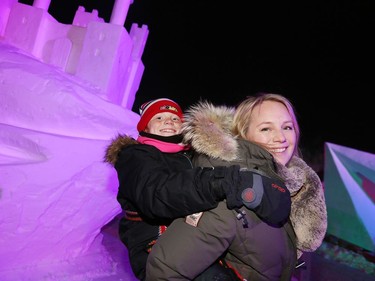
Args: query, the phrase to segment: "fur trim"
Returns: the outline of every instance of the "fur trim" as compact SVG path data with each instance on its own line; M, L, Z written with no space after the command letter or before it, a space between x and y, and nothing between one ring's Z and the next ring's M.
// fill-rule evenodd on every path
M313 169L306 164L301 158L293 157L287 167L279 165L278 170L279 174L286 180L286 185L292 196L291 214L290 219L294 229L297 239L297 250L298 259L302 254L302 252L313 252L321 245L325 236L327 229L327 213L323 187L320 179Z
M107 147L105 151L104 160L104 162L106 162L114 166L118 159L118 155L123 148L129 145L135 144L139 143L134 139L129 136L120 134L116 137L115 137Z
M238 144L231 131L232 127L234 112L234 108L225 106L215 106L206 101L203 101L189 108L184 115L184 121L182 129L182 132L184 136L184 142L189 144L199 153L205 154L214 159L221 159L227 161L232 161L238 158Z

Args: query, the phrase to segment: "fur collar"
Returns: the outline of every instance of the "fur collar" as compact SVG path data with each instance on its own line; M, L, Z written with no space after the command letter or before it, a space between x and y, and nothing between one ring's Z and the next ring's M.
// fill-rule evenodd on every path
M183 122L182 132L184 136L184 142L191 144L192 148L199 153L207 155L212 158L227 161L232 161L238 158L238 144L236 139L231 130L233 121L234 112L234 108L223 106L215 106L208 102L201 102L189 108L184 115L184 124Z
M134 144L139 144L136 140L129 136L120 134L115 137L115 138L111 140L111 142L107 147L105 151L104 160L104 162L106 162L114 166L118 159L118 156L121 150L125 147Z
M326 233L327 227L327 212L323 187L320 179L314 170L304 162L301 158L293 157L286 167L281 165L278 166L278 173L285 179L285 183L292 196L291 199L292 201L290 219L297 238L297 252L299 258L302 254L302 252L311 252L316 250L322 243Z

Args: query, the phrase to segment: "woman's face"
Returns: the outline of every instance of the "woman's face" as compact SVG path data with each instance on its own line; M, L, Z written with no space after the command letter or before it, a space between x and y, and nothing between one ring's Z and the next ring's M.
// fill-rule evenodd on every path
M154 115L152 118L149 122L145 130L145 132L157 135L164 136L172 136L178 134L180 134L181 130L182 122L178 115L168 112L164 112Z
M251 119L246 136L248 140L256 143L268 150L274 157L277 161L284 165L286 165L292 157L295 150L296 142L296 134L292 120L292 119L286 107L281 102L273 101L264 101L263 103L254 107L251 115Z

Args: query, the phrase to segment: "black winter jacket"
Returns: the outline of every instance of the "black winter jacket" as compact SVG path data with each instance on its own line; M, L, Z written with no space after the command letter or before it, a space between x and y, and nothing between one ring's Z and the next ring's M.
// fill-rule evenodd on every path
M106 149L105 161L113 165L117 172L119 184L117 199L124 212L124 217L120 220L119 231L120 238L127 248L131 265L134 273L140 279L144 279L144 270L148 253L154 243L172 219L185 216L193 213L211 209L217 206L219 201L224 198L220 184L230 184L237 180L239 166L227 169L215 168L192 168L190 151L183 151L176 153L163 153L154 146L141 144L129 136L118 135ZM220 181L224 177L228 177L227 181Z

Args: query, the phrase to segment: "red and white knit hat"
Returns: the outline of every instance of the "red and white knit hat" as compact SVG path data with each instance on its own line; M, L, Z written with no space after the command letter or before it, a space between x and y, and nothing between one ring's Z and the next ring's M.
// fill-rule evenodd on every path
M163 112L168 112L173 113L180 117L182 121L183 117L183 113L180 107L177 103L170 99L165 98L161 98L159 99L153 100L146 102L140 106L139 111L141 115L141 117L137 125L137 128L138 132L144 131L152 117L157 114Z

